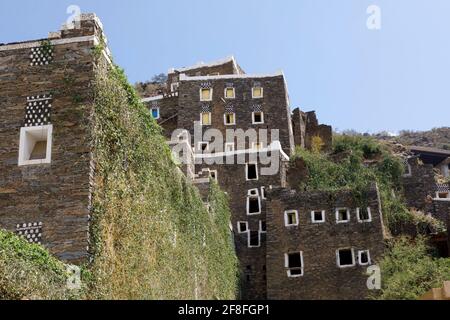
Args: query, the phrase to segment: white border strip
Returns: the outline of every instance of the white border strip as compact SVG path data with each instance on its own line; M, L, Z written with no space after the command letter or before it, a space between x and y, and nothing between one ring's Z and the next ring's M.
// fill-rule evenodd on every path
M207 76L195 76L191 77L186 75L187 74L180 74L180 81L201 81L210 80L231 79L235 79L256 78L267 78L281 76L285 77L282 71L279 71L272 74L235 74L229 75Z

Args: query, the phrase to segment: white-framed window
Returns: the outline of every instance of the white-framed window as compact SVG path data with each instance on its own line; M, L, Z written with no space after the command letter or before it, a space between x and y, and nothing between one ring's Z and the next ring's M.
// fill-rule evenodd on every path
M298 226L299 224L298 210L289 210L284 212L284 216L285 224L286 227Z
M264 186L262 187L261 188L261 195L262 199L266 200L267 199L266 196L266 190Z
M18 165L20 166L44 164L51 164L52 140L53 125L46 125L44 126L22 127L20 131L19 152Z
M250 189L248 192L248 196L259 196L259 191L256 187L256 189Z
M201 125L205 126L207 125L211 125L211 112L202 112L200 115L200 119Z
M209 142L207 142L201 141L203 142L198 142L198 149L196 149L200 152L208 152L209 150Z
M436 196L435 200L446 201L450 201L450 192L446 191L441 191L443 192L436 192Z
M362 266L370 265L371 263L370 253L369 250L360 250L362 251L358 251L358 264Z
M266 221L264 220L260 220L259 223L259 227L260 233L266 233L267 231L266 225Z
M158 107L152 107L151 109L151 113L152 117L156 120L160 119L160 108Z
M224 124L228 126L235 125L236 123L236 114L234 113L225 113L224 116Z
M261 200L259 196L248 196L247 199L247 215L256 215L261 214Z
M235 148L235 146L234 142L229 142L231 143L225 143L225 152L234 152Z
M259 179L258 172L258 165L255 163L250 163L246 164L246 180L249 181L253 180L257 180Z
M249 248L253 248L260 247L260 232L258 231L249 231L248 234L248 246Z
M303 252L299 251L301 252L289 253L285 254L285 267L287 270L287 276L291 278L300 277L304 275L304 267L303 256Z
M355 258L354 249L352 248L344 248L342 249L338 249L336 252L337 266L341 268L354 267L355 265Z
M210 170L210 178L216 181L217 183L218 179L218 171L216 170Z
M252 112L252 124L264 124L264 113L261 111L256 111Z
M178 91L179 87L179 82L174 82L172 83L171 84L171 92L175 92Z
M348 208L337 208L336 211L336 221L338 224L341 223L348 223L350 220L350 209Z
M368 208L357 208L356 212L357 214L357 218L359 223L365 223L372 222L371 210L370 207L366 207Z
M235 99L235 88L233 87L226 87L224 91L224 95L225 99Z
M254 99L258 99L263 98L263 88L259 86L255 87L253 87L252 90L252 98Z
M311 219L312 223L325 223L326 219L326 211L324 210L313 210L315 211L311 211Z
M249 231L248 226L248 222L244 221L239 221L237 224L238 228L238 232L241 233L247 233Z
M213 93L213 89L211 88L201 88L200 91L200 101L212 101Z

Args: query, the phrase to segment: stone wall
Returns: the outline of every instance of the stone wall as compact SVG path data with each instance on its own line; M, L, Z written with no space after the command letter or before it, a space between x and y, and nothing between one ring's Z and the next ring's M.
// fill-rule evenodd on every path
M407 160L406 173L403 178L402 181L407 206L410 207L426 211L430 204L433 197L434 197L436 185L434 174L433 166L419 163L419 159L416 157L412 157Z
M332 147L332 127L327 125L319 124L315 111L307 112L306 113L301 111L297 107L293 112L292 116L293 130L295 145L311 150L313 145L313 140L315 137L319 137L323 143L322 147L322 151L330 151Z
M336 194L325 192L298 192L288 189L277 188L268 192L267 223L267 292L268 299L297 299L301 300L316 299L365 299L369 293L366 285L367 277L364 273L368 266L359 266L356 253L360 250L369 250L372 263L376 263L384 251L383 221L377 188L373 185L368 192L368 206L371 210L372 222L361 223L357 221L356 212L358 205L353 198L350 192L343 191ZM303 252L303 276L297 277L288 277L285 265L285 253ZM355 266L340 269L337 264L336 250L343 248L353 248L355 255ZM284 214L285 210L297 210L299 217L299 225L295 227L285 227ZM335 209L344 207L350 208L350 222L336 224ZM326 223L312 223L311 210L325 210Z
M0 227L23 235L43 244L61 259L73 262L83 261L88 257L90 204L89 199L91 164L88 120L91 112L92 98L92 82L94 78L94 65L91 50L97 43L94 37L85 37L97 35L101 31L99 22L91 16L84 16L79 30L66 30L52 35L51 54L45 52L44 47L40 41L31 41L17 44L0 46L0 105L2 110L0 117L0 194ZM53 125L51 163L22 166L18 166L20 131L25 125L35 126L41 124L49 124Z

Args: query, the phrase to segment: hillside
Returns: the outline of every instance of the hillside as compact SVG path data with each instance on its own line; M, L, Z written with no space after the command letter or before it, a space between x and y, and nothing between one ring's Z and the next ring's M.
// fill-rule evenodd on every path
M377 138L383 140L387 140L399 143L407 146L411 145L415 146L432 147L443 149L450 150L450 127L444 127L440 128L436 128L429 131L401 131L398 137L392 137L385 134L378 134L374 136Z

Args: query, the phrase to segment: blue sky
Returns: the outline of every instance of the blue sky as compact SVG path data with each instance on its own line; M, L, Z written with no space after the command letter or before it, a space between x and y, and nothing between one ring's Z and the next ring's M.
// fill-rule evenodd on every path
M306 111L316 110L322 122L332 124L335 128L374 132L383 130L396 131L403 129L425 130L441 126L450 126L450 18L450 1L446 0L207 0L89 0L28 0L0 1L0 43L26 40L45 37L48 31L56 31L69 16L65 11L70 4L79 5L83 12L96 12L103 22L116 63L125 68L131 82L150 79L156 73L167 72L168 68L186 66L201 61L207 62L234 55L247 73L268 73L283 69L287 77L292 105ZM368 5L377 4L381 9L381 30L369 30L366 26Z

